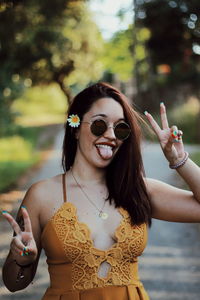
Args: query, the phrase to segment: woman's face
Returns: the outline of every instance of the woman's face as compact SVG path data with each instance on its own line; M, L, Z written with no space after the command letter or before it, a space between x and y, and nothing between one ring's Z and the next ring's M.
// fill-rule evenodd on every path
M120 104L111 98L101 98L94 103L91 108L83 117L80 128L78 130L76 136L78 140L77 146L76 159L81 159L87 163L91 164L93 167L104 168L110 163L124 141L117 139L114 133L113 126L119 122L124 120L124 115L122 107ZM94 135L91 131L90 126L92 124L86 123L99 119L103 119L108 123L108 127L104 134L98 137Z

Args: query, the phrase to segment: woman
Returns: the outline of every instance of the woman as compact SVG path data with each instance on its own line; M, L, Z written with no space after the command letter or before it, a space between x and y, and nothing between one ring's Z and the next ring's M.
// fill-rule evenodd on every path
M3 268L3 279L8 289L13 292L25 288L34 278L42 246L45 249L50 276L51 284L42 299L83 300L99 299L120 300L148 300L148 296L139 279L137 272L137 257L143 253L147 239L147 229L152 217L163 220L179 222L200 222L200 168L189 159L182 142L182 132L175 127L169 128L164 103L160 106L162 130L150 114L145 112L147 118L157 135L164 153L171 167L175 169L190 187L191 192L176 188L159 181L144 177L140 146L141 131L138 122L140 118L136 112L131 108L123 94L113 87L104 83L98 83L87 88L76 96L69 110L69 114L66 124L62 159L64 174L60 174L52 178L38 182L31 186L26 195L19 210L16 222L8 212L2 213L10 223L16 234L12 239L10 251Z

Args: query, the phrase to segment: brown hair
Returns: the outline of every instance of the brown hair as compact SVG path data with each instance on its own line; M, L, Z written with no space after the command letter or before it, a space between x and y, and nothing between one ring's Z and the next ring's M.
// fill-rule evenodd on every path
M146 223L151 224L151 208L149 196L144 181L144 171L140 147L141 141L141 129L139 123L141 118L137 112L130 106L126 97L117 89L106 83L100 82L88 87L79 93L74 99L68 111L68 115L77 114L82 121L84 114L88 112L94 102L103 97L109 97L120 103L123 109L125 118L131 129L131 134L123 143L119 149L111 163L106 167L106 182L109 192L108 199L110 202L114 201L116 207L122 207L128 211L131 218L132 224L137 224ZM63 143L62 164L64 171L68 171L74 162L77 146L77 141L75 137L75 129L72 129L67 122L65 128L65 134Z

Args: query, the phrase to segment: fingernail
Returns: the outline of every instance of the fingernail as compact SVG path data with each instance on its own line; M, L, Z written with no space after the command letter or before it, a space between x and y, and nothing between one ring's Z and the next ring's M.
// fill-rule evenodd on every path
M20 253L21 256L24 256L24 254L22 250Z
M26 209L26 206L23 205L20 207Z
M8 213L9 214L6 210L1 211L2 214Z
M160 105L164 105L164 102L160 102Z
M149 113L146 111L144 111L144 115L147 115Z

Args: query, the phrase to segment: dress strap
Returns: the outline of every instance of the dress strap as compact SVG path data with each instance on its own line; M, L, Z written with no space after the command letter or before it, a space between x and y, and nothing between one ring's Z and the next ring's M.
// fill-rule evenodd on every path
M65 178L65 174L66 173L62 174L62 180L63 192L63 196L64 202L67 202L66 195L66 187Z

